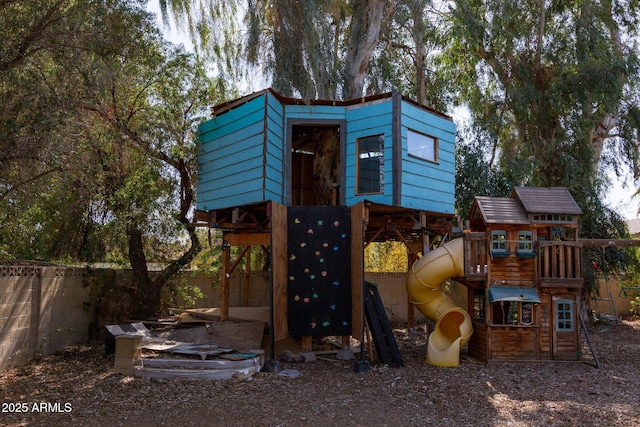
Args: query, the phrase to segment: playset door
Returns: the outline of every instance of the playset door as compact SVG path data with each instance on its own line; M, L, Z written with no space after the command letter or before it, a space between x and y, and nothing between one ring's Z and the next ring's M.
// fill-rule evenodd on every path
M579 360L578 333L577 305L574 297L561 297L555 296L552 298L554 319L553 326L553 360Z
M289 149L287 199L289 205L302 206L326 206L345 205L343 192L344 184L344 121L308 120L302 122L290 119L288 126L288 135Z

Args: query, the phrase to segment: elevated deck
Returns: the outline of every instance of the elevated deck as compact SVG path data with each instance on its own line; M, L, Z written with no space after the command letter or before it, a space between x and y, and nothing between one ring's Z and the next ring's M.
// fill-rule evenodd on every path
M535 271L535 284L540 287L563 287L578 288L582 287L584 280L584 274L582 264L582 241L540 241L535 243L534 253ZM464 234L465 275L462 279L473 286L473 282L483 282L487 280L492 259L487 246L487 232L472 232ZM511 257L518 257L515 253Z

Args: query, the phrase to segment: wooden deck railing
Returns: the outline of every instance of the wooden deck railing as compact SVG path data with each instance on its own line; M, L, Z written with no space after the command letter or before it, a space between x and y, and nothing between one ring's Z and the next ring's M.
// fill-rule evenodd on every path
M536 276L535 280L542 286L551 287L557 286L568 287L579 287L583 285L582 250L582 243L574 241L538 241L537 245ZM486 232L472 232L464 234L464 257L465 279L472 281L485 280L487 276L486 266L488 254Z
M484 280L487 276L485 268L487 264L487 259L486 232L472 232L464 234L465 266L465 278L468 280Z
M562 286L582 286L583 281L582 254L582 244L575 241L540 241L538 244L538 252L537 275L542 286L551 286L562 283Z

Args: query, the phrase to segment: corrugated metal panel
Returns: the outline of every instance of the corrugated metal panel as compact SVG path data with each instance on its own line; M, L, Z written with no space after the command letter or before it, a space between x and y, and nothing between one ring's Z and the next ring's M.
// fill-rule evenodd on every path
M513 199L501 198L482 196L476 196L475 200L484 220L485 224L529 224L530 222L517 200Z
M567 188L563 187L514 187L512 195L519 199L525 210L529 213L573 214L574 215L579 215L583 213L575 201Z

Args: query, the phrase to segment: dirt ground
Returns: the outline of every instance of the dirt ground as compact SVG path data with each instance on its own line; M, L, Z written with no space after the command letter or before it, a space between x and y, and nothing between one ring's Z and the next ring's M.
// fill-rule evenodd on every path
M0 425L9 426L254 426L544 426L640 426L640 322L624 322L618 325L593 325L588 328L602 368L597 369L586 346L583 363L509 363L488 365L463 357L460 366L453 368L439 368L424 364L425 330L423 326L412 332L396 328L396 336L406 367L398 368L373 364L370 372L354 373L354 361L340 361L324 356L312 363L283 363L283 368L297 370L302 374L294 379L270 373L257 373L250 378L212 381L198 380L153 380L122 376L113 372L113 355L105 355L104 346L99 343L77 346L0 374Z

